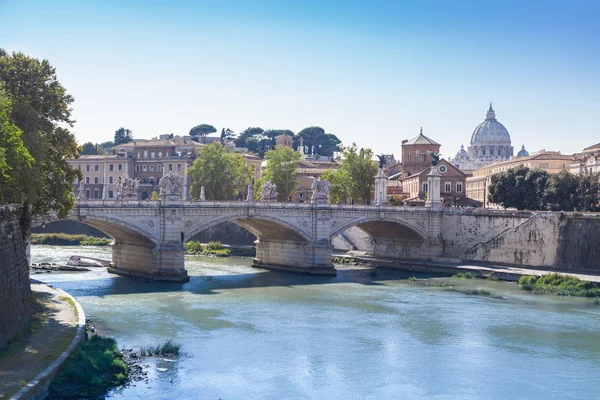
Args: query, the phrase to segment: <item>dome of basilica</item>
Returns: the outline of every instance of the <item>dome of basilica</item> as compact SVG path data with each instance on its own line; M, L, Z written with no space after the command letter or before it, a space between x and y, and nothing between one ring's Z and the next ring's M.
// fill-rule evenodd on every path
M468 158L468 154L466 150L464 149L464 145L461 145L461 147L459 151L457 153L455 157L455 159L464 159Z
M517 157L525 157L529 156L529 154L527 150L526 150L524 145L522 145L522 149L517 153Z
M470 143L471 146L484 146L511 145L511 139L508 130L501 123L496 120L495 113L491 103L487 113L485 121L484 121L476 127L472 135Z

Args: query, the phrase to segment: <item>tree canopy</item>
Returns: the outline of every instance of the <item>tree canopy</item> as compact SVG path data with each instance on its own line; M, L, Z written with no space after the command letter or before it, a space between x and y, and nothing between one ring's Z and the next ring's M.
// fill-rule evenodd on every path
M128 143L133 141L133 134L131 130L121 127L119 129L115 131L114 140L114 146L118 145Z
M197 139L201 143L206 143L206 136L217 131L215 127L211 125L207 124L200 124L190 129L189 135Z
M97 155L98 153L98 146L90 142L85 142L82 146L80 153L80 155Z
M55 68L51 66L48 60L39 60L18 52L8 53L0 49L0 78L12 103L10 121L22 131L22 141L34 161L27 180L22 182L24 203L29 205L33 215L41 215L55 210L60 217L65 217L75 202L72 192L72 183L81 174L67 163L67 158L78 158L78 148L74 135L68 130L75 122L71 117L73 98L57 79Z
M289 201L289 197L297 190L298 182L296 175L296 170L301 157L300 153L286 147L268 151L264 157L269 161L261 179L255 185L255 197L259 200L263 182L266 181L276 184L277 188L277 200L281 202L285 202Z
M188 174L192 176L193 182L190 191L192 198L200 198L201 187L204 186L206 198L210 200L230 200L238 197L246 192L247 186L251 181L251 169L246 163L244 156L240 154L228 152L225 146L218 142L214 142L202 147L198 157L193 164L188 170Z
M556 174L550 174L545 171L537 169L530 169L524 166L518 166L492 176L488 191L488 200L507 208L515 208L521 210L578 211L593 211L600 210L599 204L600 196L600 174L591 174L575 175L567 171L563 170Z
M378 170L377 164L373 159L374 155L372 149L362 149L358 150L354 142L350 147L341 147L342 153L342 159L340 167L335 171L325 171L321 179L330 181L330 202L335 203L341 203L353 200L355 203L364 204L370 204L372 198L374 187L374 178Z
M225 142L230 140L233 139L234 135L234 131L228 128L222 128L220 139L221 143L224 144L225 144Z
M21 138L22 134L21 130L11 122L12 104L0 83L0 203L22 203L26 200L24 186L34 161L28 151L25 147Z

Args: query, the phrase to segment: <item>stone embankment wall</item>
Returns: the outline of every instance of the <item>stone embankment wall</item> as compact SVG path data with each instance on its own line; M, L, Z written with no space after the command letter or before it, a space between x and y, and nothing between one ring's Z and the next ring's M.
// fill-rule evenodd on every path
M26 243L23 238L20 221L24 210L17 206L0 206L0 349L24 327L30 319L32 306L32 296L29 278L29 271L26 256Z
M541 212L536 214L524 223L508 229L485 241L476 244L465 252L460 258L464 260L528 266L549 269L564 272L581 272L600 273L600 215L596 214L563 213L555 212Z

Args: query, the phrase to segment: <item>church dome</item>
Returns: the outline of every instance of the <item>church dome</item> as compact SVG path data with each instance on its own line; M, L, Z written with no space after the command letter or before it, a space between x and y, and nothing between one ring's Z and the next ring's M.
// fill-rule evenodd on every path
M470 143L471 146L477 146L502 145L511 146L511 140L508 130L499 122L496 119L495 113L490 102L490 107L487 113L485 121L484 121L476 127L472 135Z
M461 147L459 151L457 153L455 157L455 159L465 159L469 156L467 152L464 148L464 145L461 145Z
M523 144L521 150L517 153L517 157L525 157L529 156L529 154L527 150L526 150L524 145Z

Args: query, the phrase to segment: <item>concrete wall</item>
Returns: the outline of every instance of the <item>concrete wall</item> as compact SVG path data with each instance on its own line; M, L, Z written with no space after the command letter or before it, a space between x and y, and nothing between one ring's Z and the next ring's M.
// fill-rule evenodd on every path
M587 214L548 212L540 212L522 224L506 230L484 242L480 242L465 252L461 258L465 260L518 265L550 269L563 272L585 272L600 273L600 215Z
M0 347L4 346L18 332L25 327L31 316L32 296L29 278L29 271L25 252L26 244L23 239L20 224L20 220L23 208L11 206L0 206Z

